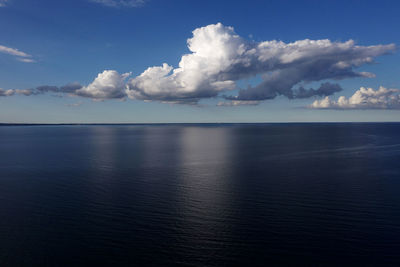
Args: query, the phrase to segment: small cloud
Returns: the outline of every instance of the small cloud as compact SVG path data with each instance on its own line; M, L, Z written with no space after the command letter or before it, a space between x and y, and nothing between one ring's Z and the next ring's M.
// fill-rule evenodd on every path
M139 7L143 5L148 1L144 0L89 0L92 2L104 5L104 6L117 8L122 7Z
M74 103L66 104L66 106L71 107L78 107L82 105L84 103L82 102L76 102L78 103Z
M15 94L15 90L9 89L10 90L5 90L0 88L0 97L5 96L11 96Z
M230 106L241 106L245 105L246 106L257 105L261 102L259 101L255 101L251 100L247 101L239 100L231 100L233 101L223 102L218 102L217 106L221 106L225 107Z
M18 61L29 63L35 62L35 60L33 60L31 55L17 49L8 47L1 45L0 46L0 53L9 54L9 55L16 56ZM0 3L1 5L1 1Z
M30 58L17 58L17 60L22 62L29 63L35 63L36 61Z
M328 96L321 100L317 100L312 103L308 108L321 109L400 109L400 89L388 89L381 86L377 91L372 88L368 88L362 87L354 93L351 97L347 98L344 96L340 96L337 101L331 100Z
M16 56L23 57L30 57L32 56L28 54L17 49L12 48L1 45L0 46L0 52Z
M34 94L33 90L29 89L17 89L16 88L15 93L27 96L29 96L33 94Z

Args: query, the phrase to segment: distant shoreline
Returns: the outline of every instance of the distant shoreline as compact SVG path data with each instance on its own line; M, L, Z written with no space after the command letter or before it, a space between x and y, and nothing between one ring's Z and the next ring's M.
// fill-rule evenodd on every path
M129 126L152 125L156 126L169 125L269 125L274 124L272 125L281 124L314 124L399 124L400 121L386 121L382 122L230 122L208 122L190 123L186 122L178 123L0 123L0 127L3 126Z

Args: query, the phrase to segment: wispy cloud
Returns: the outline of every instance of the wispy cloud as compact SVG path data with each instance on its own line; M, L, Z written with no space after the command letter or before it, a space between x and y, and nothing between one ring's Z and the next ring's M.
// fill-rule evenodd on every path
M17 49L12 48L0 45L0 52L16 56L23 57L30 57L32 56L28 54Z
M246 106L257 105L261 102L259 101L247 101L237 100L233 100L231 101L222 101L217 103L217 106L225 106L229 107L230 106Z
M8 47L1 45L0 46L0 53L3 53L8 54L14 56L16 56L18 61L29 63L35 62L35 61L30 54L24 52L17 49Z
M78 107L82 105L84 103L82 102L76 102L78 103L74 103L66 104L66 106L71 107Z
M5 7L9 1L10 0L0 0L0 7Z
M344 96L340 96L337 101L331 100L328 96L321 100L316 100L308 107L319 109L400 109L400 89L388 89L381 86L377 91L372 88L368 88L362 87L354 93L351 97L347 98Z
M35 63L36 61L34 59L30 58L17 58L17 60L22 62L29 63Z
M148 1L146 0L89 0L92 2L104 5L105 6L117 8L120 7L139 7L146 3Z

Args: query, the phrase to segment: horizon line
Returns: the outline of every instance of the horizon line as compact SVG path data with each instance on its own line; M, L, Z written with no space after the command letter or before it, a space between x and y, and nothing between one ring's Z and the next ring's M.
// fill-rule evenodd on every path
M400 121L325 121L316 121L314 122L159 122L137 123L102 123L92 123L88 122L80 123L27 123L0 123L0 126L103 126L101 125L107 126L107 125L111 126L145 125L202 125L240 125L263 124L356 124L371 124L396 123L400 123Z

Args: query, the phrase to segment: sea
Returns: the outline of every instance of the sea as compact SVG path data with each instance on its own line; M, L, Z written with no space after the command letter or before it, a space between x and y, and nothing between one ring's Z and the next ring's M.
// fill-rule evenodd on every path
M304 266L400 266L400 123L276 123L272 124L176 124L82 125L0 125L0 266Z

